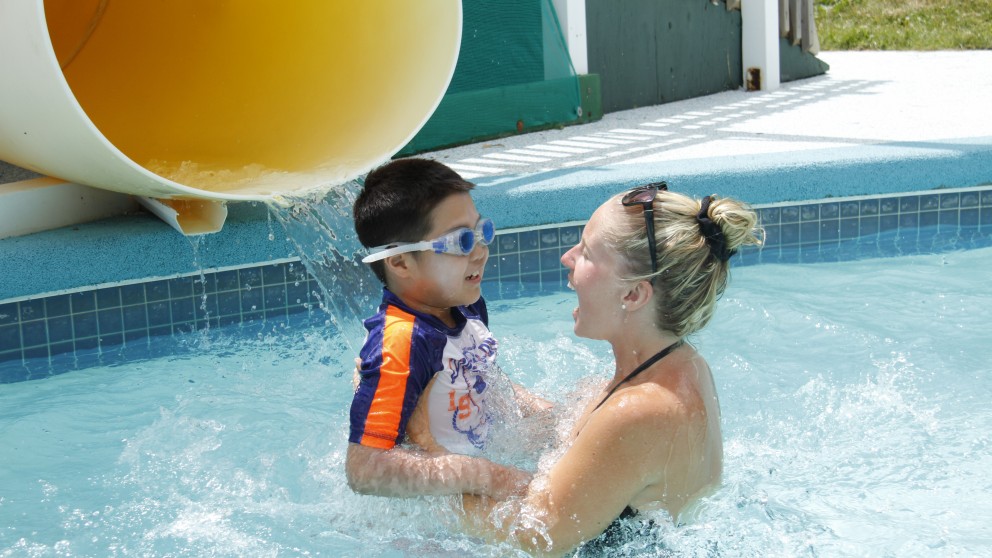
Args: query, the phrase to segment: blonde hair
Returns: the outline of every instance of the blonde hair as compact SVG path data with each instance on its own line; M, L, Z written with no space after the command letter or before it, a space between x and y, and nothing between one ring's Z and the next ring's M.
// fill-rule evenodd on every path
M647 280L653 285L655 297L656 323L659 329L671 332L681 338L698 331L708 323L714 312L717 300L723 293L728 281L730 262L721 259L712 249L697 220L702 202L679 193L659 191L654 201L654 222L658 270L652 273L643 209L640 205L620 208L620 218L611 220L604 230L606 243L617 251L626 265L627 273L624 279L634 281ZM727 250L735 250L745 245L761 245L765 233L759 228L757 214L745 204L734 199L713 197L706 214L722 231Z

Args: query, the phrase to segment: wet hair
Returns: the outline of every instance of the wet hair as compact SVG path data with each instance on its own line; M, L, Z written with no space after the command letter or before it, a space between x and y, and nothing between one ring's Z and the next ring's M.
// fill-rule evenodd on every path
M660 191L654 201L654 221L658 268L656 273L652 272L643 211L640 205L620 207L619 196L615 199L623 218L611 220L604 230L606 243L617 251L625 263L627 281L647 280L653 285L657 327L670 332L681 338L698 331L706 325L713 315L717 300L723 293L728 281L730 263L726 255L745 245L761 245L764 234L758 225L757 214L743 203L734 199L713 197L705 213L701 213L703 202L679 193ZM705 217L718 227L722 242L715 243Z
M431 216L434 208L450 195L472 190L474 186L444 164L433 160L414 158L406 158L392 161L373 170L365 178L363 188L353 205L353 216L358 239L364 247L369 248L395 242L412 242L422 240L432 228ZM381 282L386 283L384 262L378 261L369 264Z

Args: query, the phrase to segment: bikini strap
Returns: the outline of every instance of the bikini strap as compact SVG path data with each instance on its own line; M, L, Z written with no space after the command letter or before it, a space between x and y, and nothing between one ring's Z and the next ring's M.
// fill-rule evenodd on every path
M594 413L619 387L674 351L684 344L684 340L680 339L660 351L645 361L612 388L593 410Z

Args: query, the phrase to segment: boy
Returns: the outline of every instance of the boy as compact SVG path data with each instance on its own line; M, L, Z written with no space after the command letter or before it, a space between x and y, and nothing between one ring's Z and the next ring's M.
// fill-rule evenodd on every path
M370 172L353 209L358 240L370 251L364 259L384 285L382 303L377 314L364 322L368 334L361 352L360 379L351 408L351 424L346 469L349 484L355 492L392 496L469 493L502 497L525 486L530 474L474 456L484 445L488 429L487 388L495 368L496 342L487 327L488 318L481 294L481 280L495 231L491 221L479 216L469 193L473 186L440 162L421 159L398 159ZM409 430L411 439L430 452L397 447Z

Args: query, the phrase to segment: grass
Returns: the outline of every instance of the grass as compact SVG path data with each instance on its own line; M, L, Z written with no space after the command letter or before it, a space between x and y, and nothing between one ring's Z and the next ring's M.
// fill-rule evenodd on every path
M992 0L815 0L815 19L822 50L943 50L992 49Z

